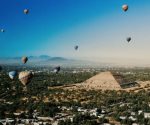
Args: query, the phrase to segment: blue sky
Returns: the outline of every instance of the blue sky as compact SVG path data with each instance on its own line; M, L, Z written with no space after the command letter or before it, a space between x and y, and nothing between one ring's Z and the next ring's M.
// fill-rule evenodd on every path
M150 49L149 50L150 42L150 0L0 0L0 28L5 29L6 33L0 33L0 45L1 43L0 57L20 56L25 55L29 56L46 54L52 56L60 56L72 58L85 58L93 60L100 60L104 59L108 60L121 59L119 60L126 59L135 60L137 59L150 61L150 55L149 57ZM123 4L129 4L129 9L127 12L123 12L121 8ZM23 10L27 7L30 11L28 15L23 14ZM125 37L132 36L132 41L128 44ZM74 50L74 45L79 45L79 49L76 53Z

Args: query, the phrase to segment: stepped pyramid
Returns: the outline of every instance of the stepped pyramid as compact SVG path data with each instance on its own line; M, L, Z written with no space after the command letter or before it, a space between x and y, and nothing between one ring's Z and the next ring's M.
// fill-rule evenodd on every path
M91 89L95 89L110 90L121 90L121 87L118 81L118 79L117 81L111 72L103 72L101 73L100 73L92 77L84 82L77 85L76 83L76 87L78 88Z

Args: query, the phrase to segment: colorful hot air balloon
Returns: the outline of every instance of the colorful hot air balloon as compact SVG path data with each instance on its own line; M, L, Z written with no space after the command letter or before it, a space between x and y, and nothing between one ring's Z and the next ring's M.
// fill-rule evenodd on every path
M129 42L131 41L131 37L127 37L126 39L128 43Z
M24 9L24 14L28 14L29 12L29 10L28 9Z
M57 73L60 71L60 66L58 66L54 68L54 72Z
M22 62L25 64L28 60L28 58L26 57L22 57Z
M129 8L128 5L126 5L126 4L122 6L123 11L125 11L125 13L128 9Z
M33 76L32 72L28 71L22 71L24 72L20 72L19 75L19 79L24 86L25 84L25 86L29 84L30 83Z
M9 72L9 76L12 80L13 79L17 76L17 72L16 71L13 71Z
M78 50L79 47L77 45L73 48L76 50Z

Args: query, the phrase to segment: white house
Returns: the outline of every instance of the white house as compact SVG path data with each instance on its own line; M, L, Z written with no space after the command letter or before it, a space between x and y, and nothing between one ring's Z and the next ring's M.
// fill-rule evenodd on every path
M121 120L125 120L126 118L126 116L121 116L119 117Z
M138 120L132 116L130 116L129 119L133 121L134 121Z
M150 118L150 113L144 113L144 118Z
M103 125L112 125L109 123L103 123Z
M140 110L138 111L138 115L139 115L144 111Z
M138 125L140 124L134 123L131 124L134 125Z
M135 112L131 112L131 115L134 116L137 114Z

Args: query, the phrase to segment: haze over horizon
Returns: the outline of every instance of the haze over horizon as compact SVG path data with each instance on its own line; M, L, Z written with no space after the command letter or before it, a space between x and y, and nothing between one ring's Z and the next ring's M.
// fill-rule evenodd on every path
M105 62L125 64L134 64L141 65L150 64L150 55L149 57L150 49L149 50L150 42L149 44L150 37L150 24L149 26L150 18L150 1L142 0L120 0L122 1L114 0L113 1L107 0L65 0L64 1L58 0L45 0L41 2L41 0L36 0L28 1L24 0L20 1L16 0L1 0L0 15L0 28L3 28L6 32L0 34L0 40L1 48L0 57L4 57L31 56L47 55L61 57L79 59L94 61L99 62ZM123 12L121 8L123 4L129 4L129 9L127 12ZM22 11L26 8L30 9L28 15L24 15ZM127 37L131 37L132 39L130 43L125 42ZM79 45L79 50L75 52L74 47L75 45Z

